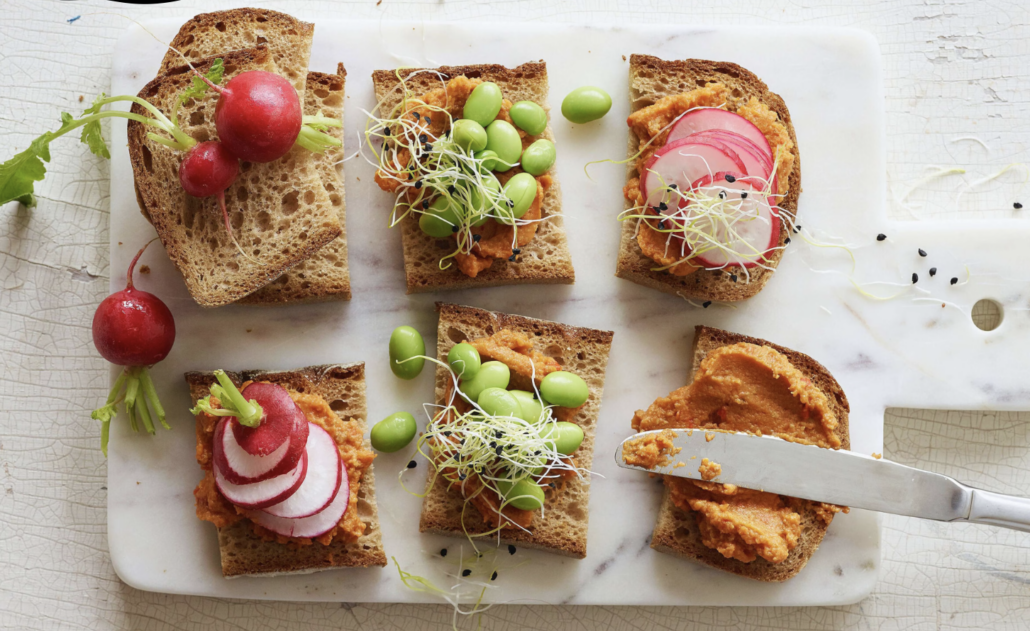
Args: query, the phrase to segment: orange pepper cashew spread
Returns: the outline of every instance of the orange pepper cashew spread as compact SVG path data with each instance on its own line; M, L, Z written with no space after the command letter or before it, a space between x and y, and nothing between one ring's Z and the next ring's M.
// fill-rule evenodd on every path
M480 241L474 244L470 253L458 253L455 257L457 267L465 275L475 279L480 272L490 269L496 259L508 259L515 255L514 248L522 248L529 244L536 235L542 215L543 200L554 180L546 173L535 177L537 181L537 193L530 207L521 219L532 223L518 226L502 224L490 218L482 225L471 229L472 235L479 235ZM427 133L435 140L449 128L448 118L442 112L429 109L434 106L445 109L453 120L461 119L465 103L474 88L481 83L481 79L470 79L463 75L450 79L444 87L431 90L421 97L423 105L413 100L408 100L406 114L416 114L431 120ZM386 192L396 192L401 185L400 179L411 156L407 148L402 148L397 155L397 163L401 168L396 172L376 171L375 180L378 186ZM495 119L512 123L509 112L513 103L507 99L503 99L501 109ZM519 165L503 173L495 173L502 187L514 175L523 172ZM516 126L524 150L537 137L532 137ZM409 202L416 200L419 191L410 188L407 194Z
M251 522L254 533L264 540L300 546L310 545L315 541L327 546L337 538L351 543L364 535L365 525L360 518L357 507L360 485L363 474L371 466L376 454L364 449L362 433L357 423L343 421L332 410L324 398L316 394L302 394L286 388L309 422L319 425L333 437L347 472L350 495L348 508L335 528L316 538L301 538L278 535ZM196 457L205 474L194 491L197 518L211 522L220 529L246 518L247 511L231 503L218 491L214 481L212 448L214 431L221 418L208 414L198 415ZM211 407L221 407L218 398L211 397Z
M778 114L754 97L744 104L737 106L728 88L722 83L710 83L705 86L680 94L663 97L651 105L634 112L627 118L627 124L638 138L640 154L636 161L637 175L629 180L623 189L624 197L642 212L647 212L640 188L640 179L648 161L666 142L670 129L664 129L678 117L690 109L702 107L722 107L743 117L756 126L765 136L773 152L779 200L789 191L789 177L794 165L793 143L788 130L779 120ZM673 265L666 271L677 276L686 276L702 268L689 261L681 261L686 255L681 250L680 238L655 230L654 220L639 221L637 240L643 254L663 267Z
M636 431L684 428L715 429L772 435L791 441L828 448L839 448L842 442L835 432L838 422L825 395L784 356L772 348L745 343L740 343L712 350L701 363L692 383L656 400L646 411L637 411L631 424ZM703 544L726 556L747 563L760 557L772 563L782 563L797 545L802 530L800 509L807 504L814 508L819 519L828 524L835 513L846 509L723 484L666 476L664 480L674 504L683 511L694 511ZM637 451L653 448L657 454L664 449L658 442L650 446L643 442ZM708 472L717 475L712 462Z

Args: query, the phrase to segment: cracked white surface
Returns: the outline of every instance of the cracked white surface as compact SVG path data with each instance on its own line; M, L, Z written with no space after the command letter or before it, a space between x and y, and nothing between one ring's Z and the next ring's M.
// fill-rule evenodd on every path
M106 465L97 448L97 429L87 414L106 394L109 372L89 341L93 310L108 288L108 166L75 142L56 142L47 180L37 186L41 205L31 212L9 205L0 210L0 570L0 629L197 629L215 626L248 629L442 629L450 627L450 608L435 606L254 603L143 593L122 585L111 569L106 542ZM879 38L884 63L887 121L887 164L893 187L899 195L923 174L927 164L966 167L968 182L1027 157L1030 56L1030 9L1015 1L819 2L726 1L703 6L645 0L617 3L525 1L498 3L468 1L419 3L369 0L361 2L258 2L311 19L331 12L355 17L458 20L519 18L577 22L653 22L834 25L866 28ZM1030 535L972 525L946 525L886 516L880 582L870 599L848 607L804 609L569 607L498 607L485 615L485 629L581 628L586 629L702 628L797 629L1024 629L1030 621ZM185 17L217 3L185 2L143 9L109 3L19 2L3 2L0 23L0 142L4 158L56 123L59 110L79 110L78 95L90 97L109 86L112 47L125 25L123 18L97 12L119 12L136 17ZM891 410L885 421L885 456L1002 492L1026 493L1030 460L1030 414ZM938 179L908 198L918 216L935 218L1010 217L1017 195L1030 196L1007 176L954 204L960 178ZM989 144L990 153L974 142L951 140L972 134ZM909 212L895 204L891 211L900 218Z

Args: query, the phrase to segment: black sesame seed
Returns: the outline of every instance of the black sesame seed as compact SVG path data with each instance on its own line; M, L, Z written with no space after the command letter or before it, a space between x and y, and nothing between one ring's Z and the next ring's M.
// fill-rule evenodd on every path
M1022 203L1018 202L1016 202L1013 204L1013 208L1018 210L1023 208L1023 207Z
M702 307L707 309L712 303L712 301L705 301L702 305Z
M496 579L498 575L497 571L493 571L492 575L490 580L492 581L496 580Z
M456 192L456 189L454 185L449 185L447 191L448 189L448 193L453 194Z
M417 181L416 181L415 185L414 185L416 189L421 189L423 185L423 181L421 180Z
M912 283L914 284L918 282L918 275L917 273L913 273L912 276Z
M736 274L731 274L731 276L730 277L732 282L737 282L738 278Z
M659 204L658 208L660 211L664 211L668 209L667 203L663 202Z
M499 430L498 429L495 433L495 437L498 438L502 438L503 436L503 432Z
M727 174L724 177L727 182L732 183L736 181L736 179L733 175Z
M740 193L742 199L746 199L748 197L748 193L745 191L744 191Z
M508 551L510 555L514 555L516 552L516 548L514 545L510 544L508 546Z
M473 237L474 242L478 243L481 239L481 235L479 234L474 234Z
M388 137L389 136L391 135L391 129L389 128L385 128L384 131L384 135Z
M665 227L665 222L664 220L660 220L657 225L659 229L664 229Z
M886 240L887 236L883 233L879 233L876 237L876 240L881 242L885 240Z
M514 254L520 254L522 250L520 249L522 248L514 248L513 251Z
M495 441L491 441L488 445L492 448L496 448L497 447L497 443Z
M441 549L440 554L441 557L446 557L447 555L448 550L446 548L442 548L444 549Z
M507 206L508 204L509 208L513 208L514 204L514 201L510 199L507 200Z
M471 575L471 570L469 569L464 569L462 572L462 576L465 577L467 577Z
M927 256L927 252L921 248L917 250L920 257L925 257Z
M497 446L495 450L496 455L500 456L502 454L503 448L502 446Z
M408 462L407 467L408 469L412 469L416 467L418 463L414 460L412 460Z
M792 239L788 237L785 241L785 245L790 244L791 240Z
M517 258L517 255L513 254L508 259L509 262L515 262Z
M454 225L455 226L451 226L451 229L452 233L457 233L459 230L458 226Z
M463 473L459 473L459 477L458 475L459 481L463 481L466 479L466 475Z
M430 200L427 199L423 200L421 205L423 209L428 209L429 205L429 201Z
M719 196L720 199L726 199L726 192L724 191L720 191L718 196Z
M425 152L429 152L432 151L433 146L432 145L427 143L427 144L424 145L424 150Z
M958 278L956 277L952 277L949 284L954 285L958 283Z
M453 433L451 432L452 431L446 430L442 432L444 436L448 436L448 437Z
M935 276L937 272L937 268L936 267L932 267L931 269L930 267L929 273L930 277L934 277Z
M670 184L668 187L669 190L675 190L678 188L677 184L673 183L674 184Z
M415 121L420 121L420 116L416 111L413 115Z
M428 141L428 136L425 134L421 134L419 137L419 141L422 143L427 143Z

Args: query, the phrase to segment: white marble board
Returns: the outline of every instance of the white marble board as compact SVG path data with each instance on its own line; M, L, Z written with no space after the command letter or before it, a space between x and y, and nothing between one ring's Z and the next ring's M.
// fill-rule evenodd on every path
M881 451L884 408L1027 409L1030 391L1023 382L1030 366L1027 280L1018 276L1030 230L1026 221L888 223L885 210L883 97L877 45L871 36L854 30L688 26L595 28L557 25L437 24L338 21L299 15L318 22L310 68L331 73L339 60L347 64L347 152L355 150L365 110L373 105L371 70L401 66L494 62L511 66L542 58L548 62L552 105L580 84L596 84L610 91L616 104L601 123L573 127L556 112L552 119L559 155L557 167L577 281L573 287L517 287L405 296L399 234L386 226L389 198L374 187L371 167L359 158L345 164L352 302L268 309L235 307L207 311L196 306L160 248L143 259L152 269L137 285L157 293L171 306L179 329L175 349L153 372L174 429L152 437L132 435L123 418L113 426L109 464L108 540L116 572L131 586L153 591L251 599L410 602L438 600L404 588L395 569L344 570L292 577L225 580L220 576L215 529L194 517L192 490L200 475L194 459L193 422L182 372L196 369L290 368L323 363L366 361L371 423L400 408L416 412L432 395L431 370L414 382L400 382L389 371L385 350L390 329L412 323L435 348L435 301L443 300L615 331L596 446L588 557L576 561L528 550L498 556L499 577L484 596L487 602L670 605L830 605L860 601L876 583L880 551L878 518L861 510L837 517L821 547L801 574L786 584L756 583L657 553L647 546L662 488L655 482L616 467L611 458L635 411L687 381L694 324L707 324L759 337L811 354L834 372L850 399L852 449L868 453ZM590 160L625 157L628 55L637 52L675 60L689 57L734 61L754 71L786 100L795 123L802 159L801 226L816 241L850 244L857 264L841 249L813 247L796 237L766 290L745 304L705 308L614 278L623 167L597 164L587 179L582 166ZM376 459L377 489L386 552L409 571L448 586L457 553L439 558L442 546L457 552L462 541L416 533L420 500L405 493L396 481L409 456L401 452ZM112 290L122 287L128 260L154 231L139 214L133 193L123 124L112 125L111 248ZM129 28L115 49L112 94L134 94L155 74L164 48L140 27ZM995 298L1005 311L1002 326L988 334L974 327L969 314L974 301ZM898 283L866 288L891 300L873 300L856 291L849 279ZM182 21L148 22L148 30L167 42ZM418 490L427 469L423 464L405 478ZM908 283L912 271L921 275L915 288Z

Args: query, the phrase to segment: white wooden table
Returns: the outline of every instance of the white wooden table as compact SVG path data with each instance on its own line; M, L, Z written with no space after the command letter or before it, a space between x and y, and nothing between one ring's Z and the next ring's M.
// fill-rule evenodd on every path
M87 416L108 390L108 368L91 345L90 324L95 306L107 294L108 166L74 142L56 142L47 180L37 187L41 203L33 212L8 204L0 214L0 629L341 629L448 629L452 612L447 606L251 603L143 593L123 585L114 574L106 549L106 464L97 447L97 427ZM822 1L723 0L719 2L543 0L481 1L469 0L328 2L256 2L314 21L320 16L441 20L541 20L582 23L664 22L774 25L787 24L850 26L869 30L880 40L886 85L887 158L892 214L905 217L1010 217L1021 194L1030 214L1030 190L1013 171L956 201L958 189L1013 162L1030 161L1030 7L1018 0ZM483 618L487 629L776 629L805 631L827 629L1024 629L1030 626L1030 535L973 526L932 524L899 517L886 517L881 581L870 598L854 606L820 609L758 609L505 606L492 609ZM81 111L80 99L108 89L113 46L126 18L187 17L199 11L244 4L186 1L144 8L97 1L3 0L0 5L0 154L4 160L44 130L55 128L60 110ZM1030 480L1030 415L890 410L885 421L885 456L999 491L1027 494ZM928 172L928 165L966 168L967 175L941 178L919 188L901 204L895 201Z

